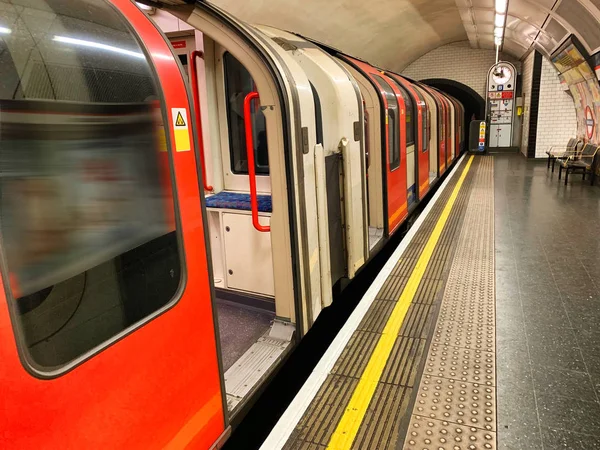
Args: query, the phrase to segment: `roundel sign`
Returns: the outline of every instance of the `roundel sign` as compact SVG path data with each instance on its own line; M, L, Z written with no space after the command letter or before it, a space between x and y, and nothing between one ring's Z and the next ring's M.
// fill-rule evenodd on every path
M593 135L595 127L595 121L594 116L590 107L586 105L585 115L586 121L587 135L588 139L591 139Z

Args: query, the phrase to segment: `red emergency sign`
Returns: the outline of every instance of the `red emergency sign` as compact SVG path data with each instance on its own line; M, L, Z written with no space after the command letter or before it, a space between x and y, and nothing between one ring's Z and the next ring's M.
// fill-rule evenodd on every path
M186 42L185 40L181 40L179 41L171 41L171 43L174 49L186 48Z

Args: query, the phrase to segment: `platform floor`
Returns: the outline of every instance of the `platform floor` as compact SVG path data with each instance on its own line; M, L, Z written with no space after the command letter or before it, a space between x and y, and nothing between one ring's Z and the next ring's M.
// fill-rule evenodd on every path
M600 254L596 237L600 216L600 190L574 177L566 187L546 170L545 162L529 161L517 154L462 158L404 239L261 448L266 449L407 449L528 449L600 449L600 289Z
M568 187L557 180L557 173L551 175L543 162L529 161L517 155L495 156L496 299L497 319L498 397L498 449L552 450L557 449L600 450L600 255L600 188L592 187L579 176L570 178Z

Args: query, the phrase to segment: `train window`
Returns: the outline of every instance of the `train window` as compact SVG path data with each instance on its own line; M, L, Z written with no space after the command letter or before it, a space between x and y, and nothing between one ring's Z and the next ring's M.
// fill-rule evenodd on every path
M396 170L400 165L400 140L399 123L398 104L396 96L390 85L381 77L377 75L373 75L379 84L382 90L384 91L387 103L388 120L388 138L389 158L390 170Z
M250 93L256 91L256 87L252 78L246 68L227 51L224 55L225 87L227 110L231 171L235 174L248 174L244 114L244 99ZM252 105L253 146L255 157L255 171L257 175L269 175L267 140L266 133L266 120L259 106L259 101L255 100Z
M322 112L320 98L317 91L312 83L309 82L312 90L314 101L315 114L316 132L316 144L323 144L323 129Z
M430 112L425 101L421 101L421 107L422 115L421 113L422 121L422 144L423 152L426 152L428 149L429 138L430 128Z
M404 87L397 83L397 85L402 95L405 105L406 136L405 137L407 146L414 145L415 127L416 126L414 118L414 103L411 96Z
M428 148L429 134L429 120L430 120L428 108L422 93L419 89L415 89L418 104L421 108L421 122L422 144L422 153L426 152Z
M21 6L1 0L2 26L11 31L0 34L0 233L5 264L3 272L19 346L26 360L37 372L53 372L103 346L124 331L171 305L179 288L182 270L175 225L171 178L163 121L167 111L161 109L153 72L142 49L114 8L106 2L50 2L43 0L29 0Z

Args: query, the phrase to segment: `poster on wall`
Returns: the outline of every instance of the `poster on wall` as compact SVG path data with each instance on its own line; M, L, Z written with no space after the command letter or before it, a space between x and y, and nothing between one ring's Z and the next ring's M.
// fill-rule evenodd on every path
M561 78L568 86L574 100L577 118L577 136L593 143L600 143L600 131L595 119L600 116L600 86L594 70L596 66L576 37L571 35L551 56L551 61L559 72Z

